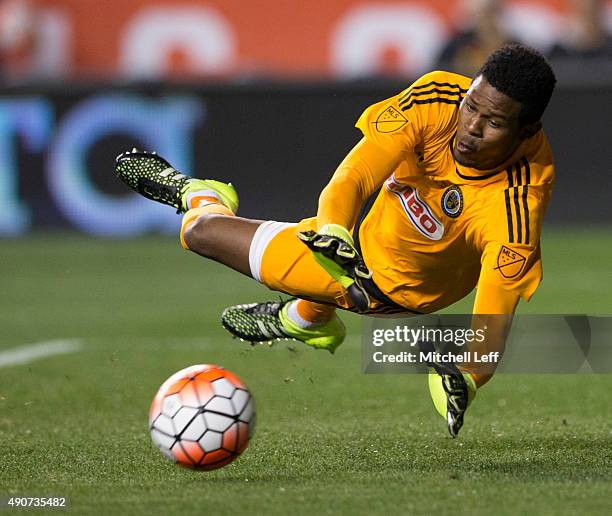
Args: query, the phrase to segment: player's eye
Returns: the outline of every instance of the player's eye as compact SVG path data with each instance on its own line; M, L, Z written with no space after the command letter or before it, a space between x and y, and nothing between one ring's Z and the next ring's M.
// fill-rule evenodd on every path
M492 120L490 120L489 123L490 127L495 128L500 128L501 126L502 125Z
M471 104L470 103L466 103L467 110L470 112L474 112L476 111L475 107Z

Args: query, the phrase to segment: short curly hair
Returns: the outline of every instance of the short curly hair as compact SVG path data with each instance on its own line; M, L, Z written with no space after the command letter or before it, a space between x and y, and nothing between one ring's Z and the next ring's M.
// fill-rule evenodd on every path
M525 125L537 122L540 120L550 100L557 81L554 72L545 58L537 51L527 46L519 44L512 44L501 47L490 55L474 77L483 76L494 88L522 104L522 108L519 118L520 124Z

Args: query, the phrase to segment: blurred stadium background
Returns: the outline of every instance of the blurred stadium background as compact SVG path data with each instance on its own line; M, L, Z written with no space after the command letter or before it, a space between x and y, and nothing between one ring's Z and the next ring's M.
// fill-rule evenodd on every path
M149 232L173 232L177 222L172 213L127 194L111 173L114 155L133 146L155 149L190 175L231 179L241 194L243 216L294 220L314 213L318 191L359 135L352 126L366 105L400 91L421 73L440 67L470 75L491 49L506 41L523 41L551 56L561 82L545 121L558 163L558 183L548 217L550 223L594 223L612 220L612 206L605 185L611 159L609 141L612 95L612 1L584 0L324 1L296 2L280 0L241 1L49 0L3 0L0 4L1 97L0 112L0 236L20 236L35 230L67 229L103 236L132 236Z
M400 506L413 513L447 512L458 496L472 514L504 513L606 513L611 501L610 377L531 377L517 384L515 377L497 378L484 392L463 432L464 444L451 444L430 406L422 378L361 375L359 360L359 319L348 316L351 336L334 359L293 345L253 349L229 339L216 322L222 307L276 295L232 272L181 251L175 239L179 221L173 211L130 193L113 175L114 156L134 146L156 151L187 174L233 181L240 195L242 216L290 221L314 214L318 193L360 134L352 126L365 107L406 87L419 74L439 67L470 75L488 53L505 41L527 42L550 57L560 83L544 122L557 162L557 181L543 236L545 282L525 310L534 313L611 313L612 204L610 198L612 75L612 0L311 0L307 2L215 0L0 0L0 328L0 495L69 495L80 512L123 511L128 503L132 514L199 512L203 499L222 514L229 499L233 510L254 513L396 512ZM255 444L237 464L210 476L212 485L166 464L148 441L145 412L157 386L174 371L197 362L221 363L244 377L259 403L259 429ZM60 339L81 351L19 365L2 365L2 351ZM436 495L414 487L417 473L421 486L436 487ZM451 310L469 312L469 299Z

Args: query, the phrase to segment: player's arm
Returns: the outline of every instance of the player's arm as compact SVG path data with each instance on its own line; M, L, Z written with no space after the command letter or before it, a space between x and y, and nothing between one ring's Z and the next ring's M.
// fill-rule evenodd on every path
M312 251L315 258L326 271L347 290L350 298L360 311L366 311L370 305L367 294L360 284L359 278L366 278L371 275L355 249L350 232L365 201L392 174L398 170L398 165L412 154L416 145L426 139L428 134L440 126L446 127L454 110L441 108L447 104L424 102L413 102L412 92L419 87L419 97L426 95L434 98L438 90L428 88L437 83L446 83L451 80L459 80L459 76L442 72L433 72L420 78L409 88L398 95L368 107L355 124L363 133L364 137L339 166L331 180L320 196L317 217L317 232L304 233L299 236ZM459 97L460 92L450 93Z
M542 267L539 241L541 229L541 224L549 188L544 186L531 186L524 198L525 202L518 205L524 223L519 226L517 222L516 204L512 206L514 210L501 218L494 216L503 211L500 207L487 218L490 222L484 232L482 246L481 269L473 311L472 330L484 329L485 340L472 350L480 353L499 352L501 357L505 348L505 341L512 323L512 318L521 297L528 302L542 280ZM469 365L463 369L470 372L478 386L484 385L493 375L496 364L492 363L484 368L482 364L478 365ZM526 226L527 214L529 214L529 227ZM495 237L486 240L487 234ZM507 227L513 228L511 233Z
M471 343L469 350L481 356L493 352L499 352L498 359L504 354L506 337L509 333L515 311L520 299L529 300L542 280L542 271L539 244L536 240L535 245L492 240L485 245L481 261L481 269L473 309L472 330L476 331L480 330L484 336L484 341ZM480 362L462 365L462 371L470 373L478 387L484 385L493 376L498 362Z
M478 388L485 384L492 377L497 363L483 362L462 363L460 369L453 365L433 362L429 364L433 369L429 375L429 388L433 403L439 414L447 420L448 428L452 437L456 436L463 423L463 415L476 394ZM507 289L491 280L487 269L482 268L473 310L472 329L475 335L484 334L483 342L471 341L467 349L472 357L477 354L481 357L489 353L499 352L498 358L503 354L506 338L510 330L513 315L521 295L512 289Z
M359 281L370 277L371 273L355 249L350 231L364 202L392 173L402 158L401 154L388 149L364 137L349 153L339 166L329 183L320 195L317 217L317 232L311 231L299 233L298 237L310 248L316 261L337 281L346 289L352 301L359 310L365 312L369 307L369 297Z
M481 330L484 336L484 341L470 346L470 351L482 355L492 352L499 352L501 357L505 349L505 343L511 327L513 316L520 298L518 293L508 290L497 284L488 282L485 277L478 285L473 309L472 330L476 331ZM464 372L470 372L478 388L483 385L492 377L491 364L486 363L487 370L482 370L482 364L467 364L462 368Z
M317 217L317 230L298 234L299 238L310 248L316 261L337 281L346 289L349 296L359 311L367 311L369 307L369 298L359 279L369 278L371 274L355 248L350 230L354 225L360 210L367 198L392 174L399 164L410 153L421 136L422 117L417 113L413 114L410 121L401 112L400 95L370 106L365 110L356 125L365 136L349 153L339 166L320 196Z
M320 195L317 216L317 225L319 229L328 224L334 224L349 228L353 227L360 209L371 194L380 187L398 165L402 158L401 154L385 148L376 143L371 141L364 137L349 153L337 168L332 178Z
M490 212L484 212L484 223L476 238L476 245L482 250L481 269L473 312L473 329L486 327L485 340L482 344L482 350L503 353L515 310L521 297L528 302L542 280L542 268L540 248L540 238L544 213L551 193L554 171L551 154L545 136L541 133L534 142L539 149L528 162L525 158L515 170L507 189L500 195ZM491 378L494 367L482 373L475 371L472 375L479 387Z

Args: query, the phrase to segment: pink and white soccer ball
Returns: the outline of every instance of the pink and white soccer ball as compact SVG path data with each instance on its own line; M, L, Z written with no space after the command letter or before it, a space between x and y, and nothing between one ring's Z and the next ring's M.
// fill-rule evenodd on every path
M158 391L151 405L149 416L149 423L152 440L166 458L182 466L202 470L212 470L227 465L238 457L246 448L255 428L255 410L254 399L243 381L233 373L219 366L213 365L195 365L177 372L165 381Z

